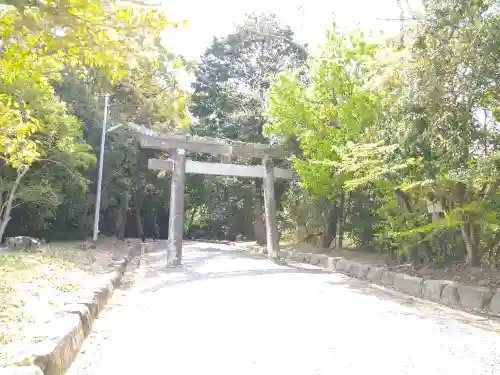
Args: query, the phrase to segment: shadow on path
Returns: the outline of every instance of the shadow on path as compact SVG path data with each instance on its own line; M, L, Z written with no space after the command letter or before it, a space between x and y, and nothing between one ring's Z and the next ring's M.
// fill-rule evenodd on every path
M229 279L240 277L280 275L289 274L335 275L334 278L320 281L331 285L350 289L354 292L389 302L396 303L409 309L404 315L411 315L429 319L429 311L434 316L434 320L445 325L449 324L451 314L457 322L492 331L492 327L498 327L498 323L494 320L446 308L446 307L394 292L372 284L366 281L354 278L322 268L291 262L274 263L270 261L263 263L267 266L264 269L262 261L268 260L265 255L245 252L240 250L205 247L198 245L193 245L193 251L186 251L182 266L173 268L167 268L162 260L165 255L162 251L147 254L149 265L146 269L145 278L159 278L159 282L139 290L141 294L156 292L162 289L187 284L198 281ZM215 261L235 261L243 259L261 261L255 264L255 269L248 269L206 272L199 272L194 270Z
M248 259L262 261L268 259L264 256L259 254L249 254L248 252L236 250L222 250L210 248L204 248L197 246L195 252L187 252L184 257L182 266L172 268L166 267L162 260L165 256L163 252L148 253L149 264L144 275L145 278L161 278L167 275L178 276L178 278L173 278L165 280L147 288L140 290L141 293L155 292L163 288L171 287L186 284L191 282L252 276L261 276L283 274L324 274L331 273L330 270L313 267L308 268L290 264L285 262L281 263L267 262L268 268L262 268L262 263L256 264L256 269L251 269L205 272L198 272L194 269L205 265L212 261L222 261Z
M433 321L444 326L448 326L452 315L453 319L460 323L486 330L495 331L500 327L498 321L490 318L472 314L458 310L454 310L450 309L445 306L398 293L390 289L379 287L368 282L342 275L345 276L335 281L327 281L327 284L334 286L342 286L351 289L357 293L377 298L377 299L399 304L408 308L406 312L399 310L393 314L412 316L422 319L429 319L431 316Z

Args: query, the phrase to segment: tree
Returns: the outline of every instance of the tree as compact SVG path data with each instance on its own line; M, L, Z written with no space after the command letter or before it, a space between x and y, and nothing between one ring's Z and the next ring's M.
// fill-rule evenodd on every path
M98 88L97 94L107 92L131 73L143 71L146 65L151 66L147 84L153 82L155 96L141 99L138 108L144 117L154 112L156 121L160 122L171 116L169 120L185 121L183 94L162 77L156 77L156 72L175 64L171 61L177 57L167 53L159 41L160 31L170 24L162 13L148 9L110 4L60 0L42 2L28 0L14 2L6 1L0 13L1 54L0 59L0 105L1 137L0 156L2 163L0 172L1 184L0 238L11 217L11 209L24 203L24 211L38 213L28 216L36 227L41 230L47 227L62 206L72 212L71 217L87 217L89 195L86 189L89 182L87 171L96 159L83 136L92 135L86 125L101 123L102 115L94 109L100 106L92 89ZM85 100L76 100L75 96L65 103L61 98L68 99L68 94L59 89L71 81L79 86L74 94ZM157 104L172 98L170 106ZM129 97L137 97L135 92L128 91ZM70 194L75 194L70 202L66 197Z
M142 214L144 206L149 207L147 220L153 223L160 210L160 216L165 215L167 211L163 209L168 203L168 194L167 183L158 178L156 173L147 169L147 157L155 157L155 153L141 150L133 135L124 127L107 135L103 174L103 186L101 207L103 223L100 227L105 234L116 234L120 238L124 238L128 217L133 216L135 221L136 231L128 230L135 235L141 237L144 231ZM185 126L191 121L184 108L190 97L177 87L171 70L177 60L175 56L166 56L160 53L152 59L137 55L129 73L112 86L108 118L110 125L132 123L167 132L177 127ZM102 111L95 110L102 106L102 98L93 95L109 85L100 70L93 70L82 79L70 69L57 91L65 101L73 103L74 112L85 124L85 137L97 152L100 145ZM86 201L95 202L95 189L91 189ZM94 180L98 172L93 168L89 173L89 179ZM85 216L92 215L92 206L86 204ZM159 46L156 51L161 51Z
M305 48L294 41L291 28L280 26L274 15L248 15L244 23L236 28L236 32L222 38L215 38L212 44L204 53L193 86L195 90L191 107L191 111L198 120L190 129L194 134L250 142L268 143L268 139L263 134L263 126L265 122L264 109L266 94L272 77L287 67L299 68L304 65L306 55ZM245 207L254 206L254 215L255 233L260 243L265 242L265 229L263 223L263 204L262 181L258 178L254 184L254 204L250 201L251 197L242 193L240 200L246 195ZM241 184L240 181L228 179L218 189L231 189ZM249 183L243 183L240 188L247 189ZM251 160L239 160L245 163L256 163ZM221 179L212 179L213 182ZM246 215L247 219L252 216Z
M339 149L349 141L355 140L377 119L383 105L383 94L372 84L378 69L375 57L381 48L379 44L367 42L361 32L352 32L348 35L339 33L334 23L332 30L327 32L325 42L316 55L311 56L308 62L309 69L305 77L301 70L287 69L275 78L269 92L267 107L268 122L265 131L285 143L292 138L301 150L293 159L294 166L300 172L302 186L318 197L331 197L326 200L322 198L323 206L327 208L323 234L323 246L329 247L334 238L342 238L341 222L345 215L345 195L343 189L343 177L332 180L334 173L333 163L339 159ZM300 198L296 196L298 206Z
M84 1L69 2L62 0L46 2L30 1L13 2L13 7L9 1L0 14L0 35L2 42L0 85L28 86L46 88L50 87L51 81L60 78L60 65L70 65L83 71L85 67L98 66L114 79L126 73L122 68L129 52L137 43L130 33L140 25L153 36L158 36L166 21L162 14L151 11L139 11L113 5L108 11L100 3L93 5ZM2 159L15 167L25 163L30 164L36 156L36 143L29 140L29 136L35 131L38 121L36 117L32 118L29 103L19 101L17 97L4 93L1 98L2 122Z
M367 197L369 212L381 219L372 227L379 249L409 253L416 266L421 257L438 262L451 258L463 260L467 266L480 262L497 262L500 234L495 220L498 213L497 198L498 151L497 144L498 70L494 68L499 51L494 41L499 37L498 4L494 2L453 0L443 1L429 0L415 30L404 37L406 45L394 41L371 48L372 43L346 35L333 44L328 39L323 49L331 48L330 57L311 61L310 81L302 85L294 72L281 75L273 84L269 99L269 132L282 138L295 134L299 136L302 159L297 157L295 164L301 174L303 186L317 192L329 191L334 186ZM441 207L442 210L428 212L428 207ZM334 86L328 87L330 77L334 77Z

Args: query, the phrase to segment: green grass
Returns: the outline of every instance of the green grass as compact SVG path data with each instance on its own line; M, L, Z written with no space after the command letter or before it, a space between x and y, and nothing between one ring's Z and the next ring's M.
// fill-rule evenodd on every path
M74 298L82 286L88 283L89 279L110 271L110 262L116 251L121 252L124 248L122 244L117 245L112 240L98 245L97 249L82 248L81 243L57 243L46 245L39 253L17 252L0 252L0 348L0 366L15 363L20 360L18 356L18 349L37 340L36 334L38 325L48 320L52 319L53 315L65 302Z
M18 311L24 306L24 302L17 298L14 287L14 283L24 282L30 279L29 274L36 266L36 261L32 258L23 254L6 252L0 254L0 344L6 345L12 341L12 339L19 334L14 330L18 330L17 324L23 320L23 315Z

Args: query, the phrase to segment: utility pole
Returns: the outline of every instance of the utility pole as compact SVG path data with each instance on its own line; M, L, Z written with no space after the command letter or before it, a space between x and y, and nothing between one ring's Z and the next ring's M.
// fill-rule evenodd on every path
M103 165L104 152L105 144L106 128L108 113L109 94L105 94L104 113L103 121L102 126L101 141L99 162L98 175L97 190L96 195L95 210L93 232L93 241L96 242L98 237L100 208L101 198L102 179Z

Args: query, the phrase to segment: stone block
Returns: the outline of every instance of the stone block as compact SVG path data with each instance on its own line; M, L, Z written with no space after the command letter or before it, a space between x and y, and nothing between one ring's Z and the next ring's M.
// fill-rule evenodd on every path
M121 274L119 271L113 271L110 276L110 280L114 288L118 288L119 287L122 275Z
M393 287L394 285L394 277L395 273L391 271L384 271L381 280L381 284L387 287Z
M27 236L19 236L15 237L10 237L6 238L6 242L7 246L10 251L19 251L36 252L40 251L41 242L37 239Z
M428 300L432 301L437 302L441 301L441 298L443 290L446 286L452 282L444 280L425 280L423 286L423 297Z
M89 310L92 317L93 318L97 318L99 314L100 310L100 308L99 297L93 293L86 292L85 294L81 295L77 302L80 304L84 304Z
M318 265L322 267L327 268L328 266L328 256L324 254L322 254L321 253L320 258Z
M290 255L289 254L287 251L283 250L279 250L279 253L278 254L280 259L288 259Z
M422 291L423 279L419 277L412 276L401 273L394 273L394 289L399 292L411 295L411 296L420 297L422 296Z
M84 299L90 300L97 303L97 314L94 316L97 317L99 313L103 310L107 303L109 293L109 289L105 287L94 287L96 288L89 289L83 292L82 295ZM90 310L90 306L86 306L89 308Z
M119 260L114 262L115 269L120 271L123 274L125 272L127 264L127 259L125 258L123 258Z
M327 268L332 269L336 269L337 262L342 259L345 259L341 257L328 257L327 264Z
M347 260L343 258L342 258L338 260L336 264L336 270L342 272L347 272L348 267L350 262Z
M355 262L349 261L347 265L346 273L357 278L361 279L365 279L371 267L370 265L362 264Z
M318 264L319 260L318 254L310 254L310 259L309 263L312 265L314 265Z
M64 374L71 364L78 353L84 340L84 335L81 318L76 314L66 314L57 318L45 326L47 333L43 340L33 345L32 351L33 357L33 363L41 369L45 375L60 375Z
M84 335L86 338L90 333L92 326L93 318L89 309L86 305L82 304L72 304L66 305L63 309L63 311L71 314L75 314L79 316L82 323L82 327Z
M141 255L143 250L145 249L145 243L139 242L137 243L135 243L130 246L130 254L137 256Z
M327 267L328 263L328 256L327 256L323 254L311 254L311 257L310 264L326 267Z
M492 314L496 316L500 316L500 293L496 293L492 298L490 303L489 310Z
M460 301L461 306L468 308L475 309L482 309L486 307L490 302L493 296L493 292L489 288L482 286L472 286L457 284L457 289Z
M299 253L299 261L305 263L310 263L312 254L306 253Z
M371 282L379 284L381 283L382 277L385 271L386 270L382 267L372 266L374 267L371 267L366 276L366 279L370 281Z
M149 253L152 252L156 252L156 251L164 249L166 246L166 244L162 242L149 242L148 244L147 242L147 247L145 252ZM259 245L255 245L253 248L254 251L261 253L265 250L265 247L263 247Z
M443 289L442 293L441 294L441 302L446 305L454 307L460 306L460 299L459 297L457 288L458 284L454 283L448 283Z
M289 261L301 262L302 260L302 255L300 253L292 252L287 252L286 255L286 259L291 260Z
M104 291L106 295L106 303L109 302L112 297L114 293L115 288L111 280L111 278L107 277L101 284L99 287L99 289Z

